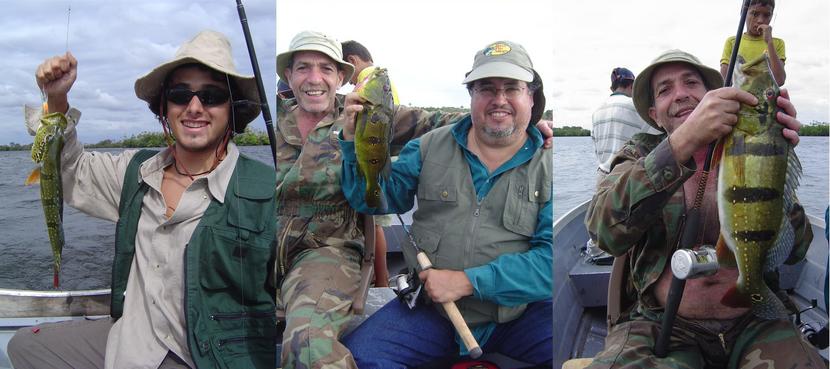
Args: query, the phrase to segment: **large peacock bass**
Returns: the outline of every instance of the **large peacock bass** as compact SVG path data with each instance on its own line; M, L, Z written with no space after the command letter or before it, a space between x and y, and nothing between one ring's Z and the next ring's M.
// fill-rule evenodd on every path
M382 195L379 184L381 173L384 178L388 178L391 166L389 141L392 135L392 125L394 104L390 81L386 69L382 68L376 68L361 86L357 88L357 93L366 101L361 112L357 114L355 126L355 145L359 175L366 180L366 189L365 200L368 207L385 209L385 199Z
M51 113L40 118L40 125L37 129L31 151L32 160L40 165L34 169L25 182L26 185L40 183L41 200L44 213L53 256L54 273L53 284L55 288L59 287L59 276L61 265L61 254L65 243L62 220L63 214L63 197L61 181L61 170L60 165L61 153L64 146L64 131L67 125L67 120L63 113Z
M776 270L786 259L792 250L794 241L794 230L786 214L795 202L795 192L801 172L801 167L791 145L782 135L783 126L776 121L777 101L780 91L770 69L768 56L764 53L760 58L746 63L740 57L735 69L734 85L753 94L759 100L756 106L741 104L738 122L731 133L723 138L718 183L718 207L722 239L734 255L739 274L736 286L727 291L721 302L730 306L743 306L748 299L756 316L765 319L786 319L787 312L783 304L766 284L763 277L764 272Z

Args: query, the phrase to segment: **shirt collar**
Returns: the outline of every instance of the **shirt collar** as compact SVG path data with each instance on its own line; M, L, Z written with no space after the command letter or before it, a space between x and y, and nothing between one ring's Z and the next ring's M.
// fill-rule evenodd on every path
M227 189L239 156L239 151L237 147L234 143L229 141L226 150L226 156L212 172L203 177L196 178L196 181L207 181L207 187L209 192L213 198L223 204ZM161 171L168 166L173 164L173 156L170 148L166 148L159 154L146 161L140 166L139 173L142 181L154 174Z

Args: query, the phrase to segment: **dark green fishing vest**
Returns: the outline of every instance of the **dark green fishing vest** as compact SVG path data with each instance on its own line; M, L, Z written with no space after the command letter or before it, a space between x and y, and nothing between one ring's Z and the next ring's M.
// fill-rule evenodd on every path
M184 305L187 329L187 339L192 359L198 368L273 368L276 361L276 343L275 292L268 280L275 259L275 175L273 169L264 164L240 155L227 189L224 204L214 200L208 206L185 249L184 282ZM140 150L132 160L127 169L121 194L116 232L116 249L112 273L112 291L111 316L116 319L122 316L127 282L135 250L135 238L144 196L150 187L138 177L139 165L157 152L149 150Z
M502 174L482 202L478 203L468 163L461 148L452 135L451 125L432 131L422 137L420 149L422 164L417 192L418 208L414 214L412 232L417 244L427 255L435 268L461 270L485 264L506 253L518 253L529 250L529 241L535 233L539 209L550 199L551 188L552 150L539 150L529 162ZM525 305L511 307L503 306L468 295L456 302L467 323L472 325L489 322L503 323L517 318L525 309ZM411 248L403 248L410 267L416 266Z

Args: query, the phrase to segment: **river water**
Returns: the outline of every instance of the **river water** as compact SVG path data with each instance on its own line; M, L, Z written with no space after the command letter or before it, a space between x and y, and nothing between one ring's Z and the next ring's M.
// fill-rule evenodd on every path
M29 152L0 152L0 288L38 289L51 290L52 276L51 253L37 186L27 187L22 184L33 167ZM61 277L61 290L104 288L108 287L113 253L114 223L90 217L67 206L64 215L64 227L66 236ZM554 158L554 220L593 195L595 177L595 158L590 137L564 137L555 139ZM805 169L798 195L810 215L822 216L828 200L828 137L804 137L796 150ZM240 151L266 163L272 163L269 146L242 147ZM114 149L103 151L118 152L122 150Z

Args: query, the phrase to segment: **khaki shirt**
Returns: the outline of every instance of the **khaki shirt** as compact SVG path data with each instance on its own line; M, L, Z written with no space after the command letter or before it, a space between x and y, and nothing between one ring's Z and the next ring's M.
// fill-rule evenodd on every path
M157 368L170 350L194 367L187 343L184 304L184 252L192 234L212 199L222 202L240 152L233 143L229 143L226 157L213 172L199 177L185 190L170 220L165 217L166 205L161 192L163 169L174 162L170 151L166 149L144 162L139 169L139 178L150 186L144 198L136 236L135 254L127 284L124 314L112 327L107 341L105 368ZM127 150L117 156L109 153L86 152L78 140L74 127L80 115L79 111L70 108L62 166L64 198L69 205L92 216L117 222L121 190L126 168L137 150Z

